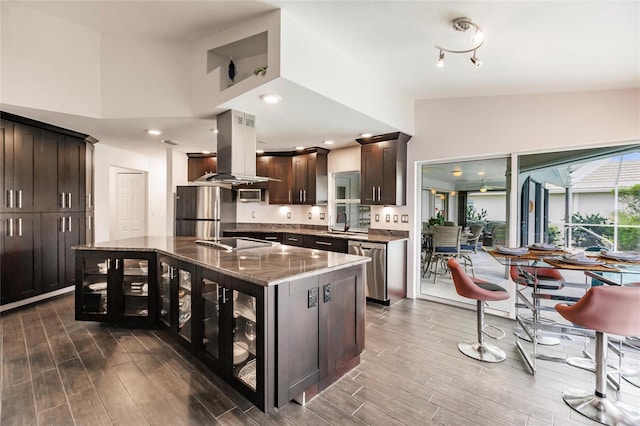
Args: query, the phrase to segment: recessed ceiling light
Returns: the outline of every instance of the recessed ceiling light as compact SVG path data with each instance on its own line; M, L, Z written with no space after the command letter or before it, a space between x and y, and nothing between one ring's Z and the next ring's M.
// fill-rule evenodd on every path
M263 152L265 151L260 149L255 151L257 152L255 153L261 154L265 153Z
M453 176L458 177L462 175L463 173L463 171L458 169L452 171Z
M202 154L210 154L210 151L202 151Z
M302 146L298 146L294 149L299 150L303 150L306 149Z
M262 94L260 97L263 101L267 103L274 104L279 102L282 100L281 96L276 94L269 93L267 94Z
M154 129L147 129L146 132L151 135L160 135L162 132L160 130Z
M330 145L334 144L334 141L332 140L326 140L322 142L325 144Z
M476 173L481 176L485 175L485 172L483 171L479 171L481 172Z
M360 136L364 138L368 138L372 136L372 134L370 133L361 133Z

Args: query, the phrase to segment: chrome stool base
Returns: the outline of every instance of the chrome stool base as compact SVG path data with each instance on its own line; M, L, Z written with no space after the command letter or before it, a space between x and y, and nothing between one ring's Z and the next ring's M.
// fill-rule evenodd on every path
M628 374L622 373L622 378L634 386L640 388L640 373L632 374Z
M565 391L563 394L563 399L572 409L585 416L593 420L606 425L636 425L640 424L640 413L635 408L623 403L610 401L606 398L599 397L592 393L584 391Z
M487 343L477 343L459 343L458 347L460 351L467 356L481 361L493 363L501 362L506 359L506 353L498 347Z
M538 345L549 346L554 346L560 344L560 339L554 337L544 336L538 336L536 340ZM525 341L532 342L532 340L524 331L514 329L514 335L518 338Z
M585 370L595 372L595 361L588 358L580 357L571 357L566 359L566 363L571 366ZM616 367L609 365L607 368L607 374L616 374L618 370Z

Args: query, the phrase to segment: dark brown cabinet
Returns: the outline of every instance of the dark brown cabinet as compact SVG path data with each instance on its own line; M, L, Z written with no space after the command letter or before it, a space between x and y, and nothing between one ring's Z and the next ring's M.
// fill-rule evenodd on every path
M308 235L304 235L304 247L314 249L344 253L348 253L348 239L335 238L324 236Z
M276 406L282 407L303 392L312 389L319 392L347 371L359 363L359 355L364 348L364 335L365 299L362 269L355 267L290 282L277 287L278 296L277 301L277 389Z
M34 212L34 147L41 137L41 130L17 123L1 120L1 131L2 155L0 163L2 167L2 201L0 212Z
M293 166L293 204L313 205L326 204L328 196L327 158L328 150L324 150L318 149L318 152L297 155L292 158Z
M292 160L290 156L273 156L270 160L270 174L268 176L278 181L270 181L268 185L269 191L269 204L292 204L292 186L293 182L292 165Z
M288 245L302 247L304 246L304 239L302 235L293 233L284 233L283 238L283 243Z
M406 205L406 178L407 146L410 136L397 132L357 140L361 145L361 204L368 205Z
M192 182L203 175L217 172L217 157L212 155L204 156L200 154L193 156L189 154L188 161L188 181Z
M71 246L93 240L93 199L93 143L98 142L86 135L3 112L0 124L0 196L2 200L0 211L7 214L3 221L3 243L0 247L0 265L17 265L11 268L2 267L0 287L1 303L16 302L74 284L74 257L69 250Z
M5 213L0 215L0 278L2 285L0 291L1 300L3 304L20 300L40 294L41 253L40 248L40 215L32 213Z
M76 251L76 299L75 320L101 321L130 326L152 326L156 324L156 303L151 302L157 300L157 269L155 253L129 252L106 252Z
M85 243L86 236L85 213L43 213L41 224L41 244L42 249L41 258L41 292L53 291L71 285L75 285L75 255L70 247Z
M160 277L161 283L159 289L158 308L160 312L160 321L162 325L166 326L182 345L193 351L196 346L196 341L193 336L196 329L193 318L194 295L196 294L196 288L195 266L164 255L160 260Z

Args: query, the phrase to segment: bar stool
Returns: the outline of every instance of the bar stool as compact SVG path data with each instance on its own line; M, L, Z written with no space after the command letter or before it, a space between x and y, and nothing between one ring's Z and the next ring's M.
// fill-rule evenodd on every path
M554 307L562 317L575 324L596 331L595 367L596 379L596 385L595 392L583 391L563 391L563 400L574 410L591 419L607 425L635 425L640 424L640 410L622 403L608 400L606 395L607 385L607 354L608 340L607 333L625 336L640 336L640 319L638 313L640 309L640 287L624 287L598 286L590 289L574 305L558 304Z
M541 322L540 311L540 300L544 298L549 299L554 299L553 295L541 292L541 290L549 290L554 291L561 290L564 286L565 279L558 270L551 268L538 268L519 266L510 266L510 273L511 278L515 283L532 288L533 307L535 308L531 320L535 325ZM558 345L561 341L557 338L548 336L536 335L536 343L540 345L549 346ZM519 338L531 342L531 340L526 333L516 328L513 333Z
M465 272L463 267L453 258L448 258L448 264L456 290L459 296L477 300L477 331L478 341L474 343L459 343L458 348L464 354L472 358L482 361L495 363L500 362L507 358L504 351L498 347L484 342L485 329L484 318L484 301L494 301L505 300L509 298L508 292L500 286L476 278L472 278ZM500 339L505 336L503 331L493 325L492 327L502 331L502 336L494 338Z

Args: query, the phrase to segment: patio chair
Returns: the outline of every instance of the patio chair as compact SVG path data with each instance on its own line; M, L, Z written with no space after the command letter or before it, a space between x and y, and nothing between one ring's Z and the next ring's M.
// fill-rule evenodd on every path
M449 269L445 262L448 258L460 257L460 242L461 226L436 226L433 232L432 245L430 251L427 255L425 273L428 273L427 277L434 273L434 283L436 283L439 268L445 274Z

